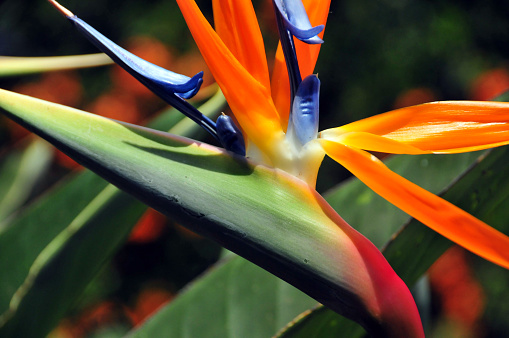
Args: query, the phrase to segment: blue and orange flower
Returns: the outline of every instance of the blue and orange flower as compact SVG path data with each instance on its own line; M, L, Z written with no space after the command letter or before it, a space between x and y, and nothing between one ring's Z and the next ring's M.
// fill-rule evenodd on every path
M309 185L314 186L318 170L324 155L328 155L350 171L377 193L409 214L444 236L482 257L509 269L509 238L505 235L439 197L417 186L391 171L369 151L397 154L455 153L480 150L509 144L509 103L463 101L435 102L400 109L320 132L314 139L304 144L286 136L292 101L289 78L282 47L278 47L272 78L270 82L263 42L254 11L249 1L214 0L215 31L202 14L194 1L177 0L193 36L214 76L221 87L230 106L245 135L248 155L267 165L282 169L306 181ZM307 44L294 38L296 54L302 79L312 74L318 55L320 44ZM331 0L309 1L303 2L313 28L325 24ZM293 1L282 1L289 4Z
M200 73L190 78L153 67L122 50L64 8L59 8L76 26L105 52L153 91L190 117L207 130L227 149L251 159L256 163L285 171L314 188L319 168L324 157L328 155L346 168L377 193L442 235L490 261L509 269L509 237L496 230L450 203L395 174L369 151L398 154L456 153L474 151L509 144L509 103L458 101L429 103L400 109L335 128L317 132L320 82L313 72L319 53L331 0L273 0L281 41L275 56L271 79L261 33L251 1L227 0L213 0L215 30L209 23L193 0L177 0L178 5L203 56L226 98L240 128L229 117L221 116L216 123L204 117L184 100L195 94L201 83ZM382 261L372 253L372 248L347 228L342 228L360 251L365 250L365 263L373 267ZM423 330L416 322L415 307L408 302L399 309L401 317L408 310L406 323L414 328L408 330L419 336ZM389 295L374 292L379 299L371 303L371 308L386 308L389 317L396 301ZM379 291L391 283L400 285L392 270L387 269L381 277L371 276Z

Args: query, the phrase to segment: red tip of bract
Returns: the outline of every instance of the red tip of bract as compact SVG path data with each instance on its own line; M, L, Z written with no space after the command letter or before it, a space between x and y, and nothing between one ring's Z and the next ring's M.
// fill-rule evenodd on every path
M345 287L359 297L364 307L360 308L349 308L349 312L345 313L340 309L336 309L328 304L324 304L342 314L357 321L374 337L398 337L405 338L424 337L423 329L419 314L413 298L407 286L394 271L380 251L365 237L347 224L325 201L318 199L325 214L336 223L348 238L341 250L344 255L354 257L360 254L361 261L356 263L348 273L339 272L343 277L345 283L351 283ZM354 281L362 276L363 279Z

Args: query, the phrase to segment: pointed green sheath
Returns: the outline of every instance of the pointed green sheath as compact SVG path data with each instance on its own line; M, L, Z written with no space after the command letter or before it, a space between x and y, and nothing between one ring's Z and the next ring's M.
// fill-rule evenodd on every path
M107 119L55 104L0 90L0 106L7 111L7 116L30 129L109 181L194 231L214 240L292 284L328 307L359 322L371 333L378 336L421 336L422 328L411 296L403 282L395 274L376 247L343 221L315 190L284 172L254 165L239 157L235 157L217 148L191 140Z

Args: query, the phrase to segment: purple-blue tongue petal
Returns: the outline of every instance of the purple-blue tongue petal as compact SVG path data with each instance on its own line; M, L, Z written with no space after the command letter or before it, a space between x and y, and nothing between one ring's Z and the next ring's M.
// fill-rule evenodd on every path
M320 81L316 75L308 75L300 84L293 102L292 113L292 122L295 134L301 143L303 145L317 137L319 117L319 99Z
M66 16L75 27L102 51L109 56L119 65L158 96L173 106L202 127L218 140L219 140L214 122L202 114L195 108L183 99L190 98L196 94L202 83L203 71L190 78L170 71L148 62L140 58L120 47L82 20L73 14L73 16Z
M319 44L324 43L322 39L317 36L324 29L323 25L313 27L310 22L301 0L273 0L278 10L281 14L285 22L285 26L290 32L294 36L300 40L310 44Z
M224 115L220 115L216 121L217 133L222 146L226 149L242 156L246 156L245 143L242 133L230 116Z
M115 62L127 71L139 81L157 95L180 111L207 131L220 142L220 140L217 134L216 125L211 119L201 113L184 99L190 98L195 95L201 86L203 73L201 72L191 78L172 72L150 63L136 56L115 44L92 27L54 0L48 1L62 14L84 35L102 51L112 58Z
M176 94L181 97L187 99L195 95L203 82L202 78L203 71L190 78L184 75L178 74L170 71L148 62L132 54L114 43L78 17L73 16L68 18L75 26L81 32L102 51L112 58L118 64L160 97L166 100L171 100L172 94Z

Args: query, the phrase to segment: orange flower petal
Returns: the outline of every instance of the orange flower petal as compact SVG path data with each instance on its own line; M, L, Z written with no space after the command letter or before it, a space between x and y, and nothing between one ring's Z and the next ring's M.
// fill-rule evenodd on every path
M266 55L262 36L253 6L250 1L227 0L213 0L213 8L215 29L222 40L239 62L247 69L249 73L261 83L265 88L270 88L270 83Z
M356 148L394 154L420 154L431 153L428 151L424 151L411 145L373 134L365 132L346 132L341 130L341 128L336 128L323 131L319 134L321 138L339 143Z
M509 268L509 237L491 227L450 203L410 182L393 172L380 161L369 153L334 142L325 140L319 140L327 154L350 171L374 191L410 215L444 236L480 256L505 268Z
M314 70L319 53L321 44L313 45L307 44L297 39L296 44L296 50L299 62L299 65L303 78L311 74ZM311 23L313 26L322 25L326 26L331 0L303 0L303 4L305 8ZM319 38L323 38L324 30L319 34Z
M509 144L509 103L495 102L452 101L430 103L403 108L354 122L344 126L322 132L328 138L339 137L346 132L365 132L381 136L419 149L424 152L447 153L455 153L473 151ZM373 151L387 152L384 147L379 145L375 142L364 142L362 149Z
M246 70L225 45L207 21L196 4L194 0L176 0L192 34L208 66L222 90L237 120L246 134L263 152L271 157L273 151L271 144L278 142L284 137L277 112L271 98L270 91L259 82Z
M281 119L281 124L286 132L290 109L290 87L287 69L281 45L280 43L276 53L272 79L272 96ZM311 45L303 42L297 39L294 39L300 70L303 78L313 73L320 49L321 44ZM303 4L305 8L312 26L325 25L326 23L330 5L330 0L304 0ZM318 36L323 39L324 30Z

